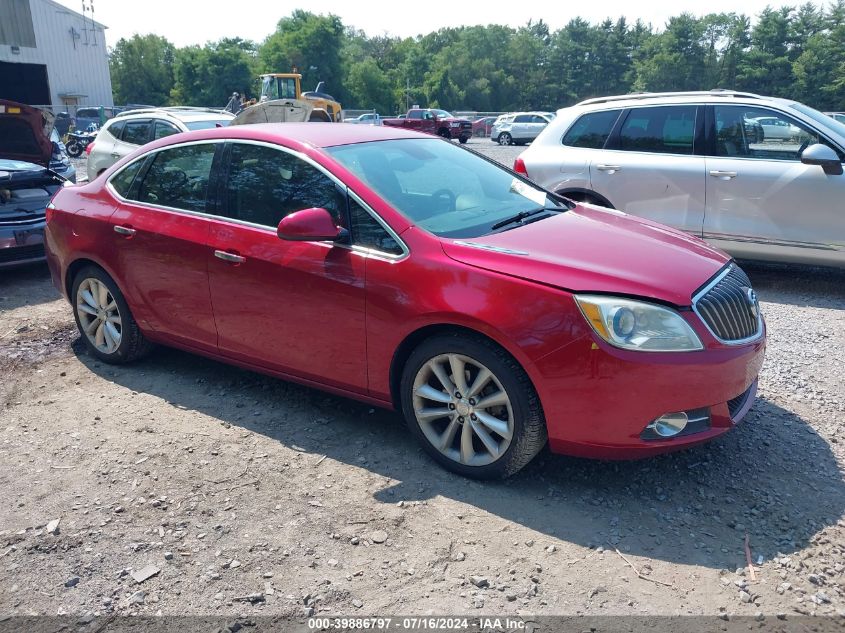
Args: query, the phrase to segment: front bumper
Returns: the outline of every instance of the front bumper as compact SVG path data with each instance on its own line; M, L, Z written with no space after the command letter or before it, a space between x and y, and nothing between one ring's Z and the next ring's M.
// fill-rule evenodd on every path
M536 366L543 376L539 389L546 416L550 447L553 452L599 459L635 459L686 448L710 440L732 429L746 414L753 404L758 375L765 355L765 329L756 341L740 346L722 346L711 344L701 351L676 353L655 353L627 351L615 348L592 337L586 337L540 360ZM666 413L695 412L698 416L706 409L707 422L672 438L657 438L644 432L647 425Z
M0 269L45 261L44 238L45 221L36 223L18 226L14 225L0 227Z

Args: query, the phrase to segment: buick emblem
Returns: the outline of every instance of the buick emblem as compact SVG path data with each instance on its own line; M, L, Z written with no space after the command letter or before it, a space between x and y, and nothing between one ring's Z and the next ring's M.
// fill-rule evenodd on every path
M756 293L752 288L748 287L743 287L744 292L751 312L754 317L757 317L759 308L758 303L758 299Z

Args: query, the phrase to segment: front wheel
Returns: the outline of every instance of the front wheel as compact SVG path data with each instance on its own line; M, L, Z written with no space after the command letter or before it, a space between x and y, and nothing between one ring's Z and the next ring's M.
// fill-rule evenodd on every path
M459 137L459 143L461 144L465 144L468 142L469 138L469 137L465 135Z
M69 156L76 158L80 156L83 151L83 147L78 141L72 140L66 145L66 150Z
M120 364L132 361L146 354L151 346L141 332L122 294L111 277L98 267L88 266L79 272L74 279L72 287L71 298L75 320L87 348L94 356L107 363Z
M517 472L533 459L546 443L546 426L539 398L525 371L506 351L487 339L458 333L436 336L423 342L411 355L404 367L401 384L402 409L408 425L430 455L447 469L465 476L482 479L503 478Z
M503 146L508 146L513 143L513 139L511 135L507 132L503 132L498 139L499 144Z

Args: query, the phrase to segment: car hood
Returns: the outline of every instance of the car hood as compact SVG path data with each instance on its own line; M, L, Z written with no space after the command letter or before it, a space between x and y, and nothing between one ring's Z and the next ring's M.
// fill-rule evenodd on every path
M12 101L0 99L0 158L35 163L45 167L49 165L52 155L52 144L50 137L55 118L52 113Z
M679 306L689 306L694 293L729 261L729 257L698 239L665 226L616 211L579 204L575 209L504 232L473 239L441 240L445 253L456 261L576 292L596 292L647 297Z

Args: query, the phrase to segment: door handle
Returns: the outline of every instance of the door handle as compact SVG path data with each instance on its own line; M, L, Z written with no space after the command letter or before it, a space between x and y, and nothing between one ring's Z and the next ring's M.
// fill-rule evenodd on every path
M712 170L709 172L710 176L718 178L725 180L729 180L737 177L737 172L729 171Z
M221 250L214 250L214 256L224 261L235 264L240 264L246 261L245 257L237 254Z
M120 154L116 153L111 153L111 156L114 158L120 158Z
M136 235L136 229L124 226L119 225L115 225L113 228L115 232L121 235L129 237Z
M599 171L614 172L621 171L621 166L617 165L597 164L596 167Z

